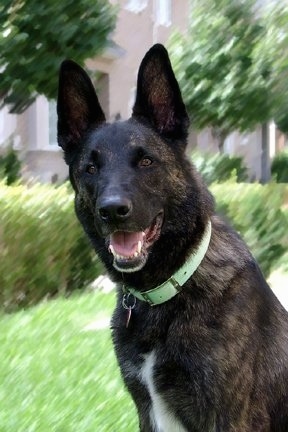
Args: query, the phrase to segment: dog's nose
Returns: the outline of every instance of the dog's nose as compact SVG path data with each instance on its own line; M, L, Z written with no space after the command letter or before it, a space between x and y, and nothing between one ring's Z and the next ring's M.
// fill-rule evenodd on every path
M132 209L132 203L129 199L118 196L108 197L103 199L99 202L97 210L100 217L103 221L108 222L120 222L125 220L131 215Z

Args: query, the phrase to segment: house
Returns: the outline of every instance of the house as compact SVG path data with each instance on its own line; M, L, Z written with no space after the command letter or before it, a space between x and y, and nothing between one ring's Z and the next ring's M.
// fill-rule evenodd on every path
M101 104L108 119L124 119L129 118L135 95L135 88L138 68L141 60L146 51L156 42L165 43L175 27L184 32L188 25L189 9L190 0L119 0L110 0L120 5L116 28L112 36L112 44L102 55L96 58L87 60L86 65L91 72L96 72L97 79L95 83ZM8 143L18 151L23 164L23 177L28 180L32 178L45 182L55 182L65 180L69 174L63 159L62 150L57 146L56 129L56 102L47 100L44 96L39 96L33 104L21 115L11 115L5 107L0 112L0 150ZM240 135L236 133L229 136L225 143L225 150L230 153L243 156L250 171L251 177L260 178L261 174L261 131L257 130L252 134ZM198 134L191 132L190 138L191 146L196 146L203 150L210 150L215 151L217 147L209 130L205 130ZM271 137L276 136L272 130Z

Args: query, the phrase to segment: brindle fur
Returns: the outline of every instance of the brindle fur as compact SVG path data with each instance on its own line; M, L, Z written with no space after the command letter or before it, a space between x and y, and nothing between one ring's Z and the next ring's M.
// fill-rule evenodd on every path
M118 285L117 305L112 318L112 334L116 354L124 381L137 407L140 432L155 432L150 419L151 400L148 392L139 376L145 353L156 352L154 372L155 387L173 414L188 432L288 432L288 323L287 314L266 283L257 264L244 243L230 226L215 214L213 200L201 178L184 155L189 122L179 89L165 48L156 44L144 57L139 70L136 99L132 116L128 121L107 123L91 82L84 70L71 61L64 62L60 73L58 103L58 138L70 170L70 178L75 191L75 206L77 215L96 251L104 263L110 276ZM126 329L127 311L122 308L122 283L142 290L151 289L169 278L185 261L201 240L208 219L212 220L212 238L207 253L198 269L185 285L181 293L162 305L152 307L138 300ZM145 229L162 209L164 213L164 221L159 239L152 246L145 267L133 273L121 273L114 269L112 256L108 251L106 237L115 230L137 231ZM123 221L116 218L104 221L99 214L101 204L114 195L132 201L131 216ZM140 168L137 162L144 155L153 156L153 165ZM86 173L89 163L96 167L93 174Z

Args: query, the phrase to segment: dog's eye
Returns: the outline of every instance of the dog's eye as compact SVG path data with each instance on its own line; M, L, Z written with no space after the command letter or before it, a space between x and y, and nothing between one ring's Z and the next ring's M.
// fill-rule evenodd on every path
M147 167L151 165L152 165L153 161L150 157L146 156L142 158L139 162L139 166L142 167Z
M86 172L92 175L95 174L96 170L96 169L95 165L91 164L89 164L86 168Z

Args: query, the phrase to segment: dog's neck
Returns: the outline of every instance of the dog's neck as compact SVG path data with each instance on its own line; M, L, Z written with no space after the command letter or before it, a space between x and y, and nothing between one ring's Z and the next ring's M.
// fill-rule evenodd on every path
M152 306L161 304L168 301L181 291L183 286L198 268L206 253L210 242L211 234L211 222L209 220L198 248L192 253L186 261L168 280L154 288L147 291L141 292L132 287L126 286L123 288L125 293L131 294L140 300L148 303Z

